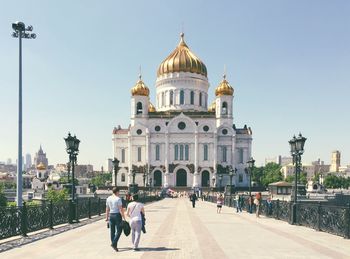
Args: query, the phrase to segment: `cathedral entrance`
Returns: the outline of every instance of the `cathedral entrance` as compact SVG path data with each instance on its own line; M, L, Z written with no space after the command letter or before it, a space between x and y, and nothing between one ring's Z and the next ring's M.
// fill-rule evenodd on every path
M162 186L162 172L158 170L157 169L154 173L154 180L153 185L156 186Z
M187 186L187 172L183 169L179 169L176 174L176 186Z
M210 180L210 175L208 171L204 170L206 171L203 171L201 177L201 181L202 187L209 187L210 182L209 178Z

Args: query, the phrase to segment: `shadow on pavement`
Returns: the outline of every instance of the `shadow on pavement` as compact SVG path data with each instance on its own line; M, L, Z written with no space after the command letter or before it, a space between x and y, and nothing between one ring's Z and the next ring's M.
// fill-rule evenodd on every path
M179 248L175 248L159 247L143 247L145 248L140 248L140 251L146 251L144 252L151 251L167 251L176 250L180 250Z

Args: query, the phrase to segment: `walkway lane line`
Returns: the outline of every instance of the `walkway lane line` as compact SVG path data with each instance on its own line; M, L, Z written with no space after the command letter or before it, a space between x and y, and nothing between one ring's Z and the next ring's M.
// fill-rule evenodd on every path
M163 218L163 222L160 226L156 233L151 240L145 247L141 243L142 250L146 250L141 257L141 259L145 259L166 258L167 253L172 249L181 249L174 247L169 247L169 243L174 226L174 223L177 216L177 206L178 202L176 202L173 207L167 215ZM164 199L161 203L165 203Z
M191 222L191 223L196 234L197 234L196 237L199 243L199 245L201 249L202 257L200 258L207 259L224 259L229 258L222 249L205 225L201 219L197 216L195 211L194 211L190 213L189 214ZM200 203L196 205L200 207L203 203L204 202L198 202ZM192 203L188 203L187 206L189 209Z

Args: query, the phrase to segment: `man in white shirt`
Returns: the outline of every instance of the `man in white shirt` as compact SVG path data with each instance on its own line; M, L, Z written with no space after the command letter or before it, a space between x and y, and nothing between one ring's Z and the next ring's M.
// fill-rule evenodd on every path
M141 212L145 216L144 206L142 203L138 202L138 196L136 193L133 197L133 201L132 202L128 204L127 210L127 214L130 218L130 225L132 232L132 239L133 247L134 251L139 251L138 247L140 239L142 224Z
M120 197L119 196L119 190L117 187L113 187L112 192L114 193L106 199L106 219L107 223L109 221L111 240L111 245L115 251L118 251L117 244L121 234L122 234L122 227L121 223L123 218L125 220L124 210L122 207L122 201Z

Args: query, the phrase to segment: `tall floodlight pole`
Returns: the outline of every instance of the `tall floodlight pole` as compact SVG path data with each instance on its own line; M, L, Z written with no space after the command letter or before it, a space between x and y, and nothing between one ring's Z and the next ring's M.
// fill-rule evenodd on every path
M17 206L22 206L22 190L23 186L22 185L23 180L22 179L22 38L29 39L35 39L37 34L31 33L27 33L32 31L34 27L30 26L26 28L24 23L18 21L12 24L12 28L14 31L11 36L19 39L19 99L18 108L19 106L18 115L18 147L17 170Z

